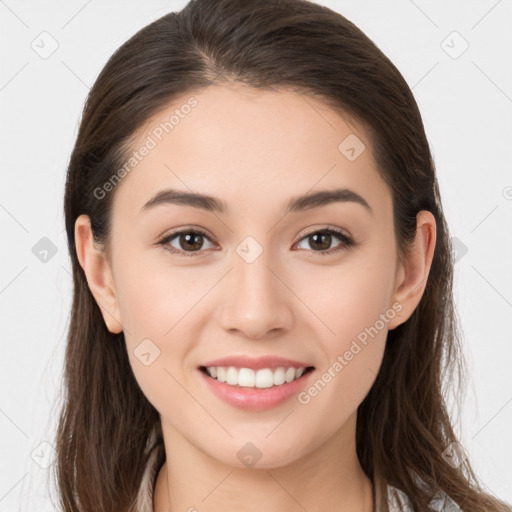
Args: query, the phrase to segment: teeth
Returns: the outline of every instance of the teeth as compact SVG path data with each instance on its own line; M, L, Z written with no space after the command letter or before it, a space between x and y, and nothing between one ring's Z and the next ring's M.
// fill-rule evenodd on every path
M207 367L206 369L208 374L219 381L234 386L246 387L267 388L280 385L291 382L301 377L304 372L305 368L284 367L280 367L274 370L267 368L256 370L248 368L222 367Z
M219 368L212 367L208 367L207 370L209 372L210 376L214 377L213 373L214 371L217 375L216 378L221 382L226 382L226 369L223 367L217 367Z
M238 383L238 371L233 367L229 367L226 373L226 383L232 385L237 385Z

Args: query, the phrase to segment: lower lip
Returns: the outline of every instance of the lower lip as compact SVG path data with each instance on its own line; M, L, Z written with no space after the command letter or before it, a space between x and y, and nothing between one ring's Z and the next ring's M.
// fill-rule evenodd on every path
M252 388L237 386L233 386L219 381L211 377L202 371L198 370L209 387L217 396L229 404L244 410L258 411L265 410L275 407L285 402L298 393L304 386L307 380L314 370L308 372L292 382L268 388Z

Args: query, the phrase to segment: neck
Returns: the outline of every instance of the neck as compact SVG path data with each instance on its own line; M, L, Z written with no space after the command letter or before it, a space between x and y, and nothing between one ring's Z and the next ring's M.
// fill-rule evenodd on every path
M355 449L355 415L325 443L302 457L285 466L264 468L238 468L226 465L204 453L188 442L171 427L162 423L166 450L166 461L159 473L154 492L154 512L197 511L222 512L240 510L255 512L263 510L270 512L318 512L328 510L359 512L373 512L374 508L371 483L361 468Z

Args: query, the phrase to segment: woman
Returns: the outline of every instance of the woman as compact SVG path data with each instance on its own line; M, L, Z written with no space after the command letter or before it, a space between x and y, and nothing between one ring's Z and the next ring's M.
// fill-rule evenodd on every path
M65 195L66 226L75 287L66 355L66 399L59 422L57 476L64 511L290 510L426 510L505 511L508 506L483 492L454 433L441 390L443 371L458 375L462 370L452 296L453 259L431 154L415 99L398 70L356 26L332 10L304 0L192 0L182 11L166 15L138 32L111 57L90 91L68 170Z

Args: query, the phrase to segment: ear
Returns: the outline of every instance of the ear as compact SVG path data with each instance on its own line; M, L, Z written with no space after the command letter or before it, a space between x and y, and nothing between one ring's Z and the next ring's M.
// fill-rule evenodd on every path
M405 263L399 262L397 276L395 284L394 302L399 303L402 307L394 318L388 324L390 330L405 322L413 313L420 301L426 286L434 254L436 242L436 223L435 218L431 212L422 209L417 215L417 224L415 240L409 253L407 254Z
M105 253L95 244L92 233L90 218L86 215L80 215L75 222L75 244L77 256L80 264L85 273L88 284L92 294L101 310L103 317L108 329L112 333L118 333L122 331L122 326L119 307L116 294L114 281L111 269Z

